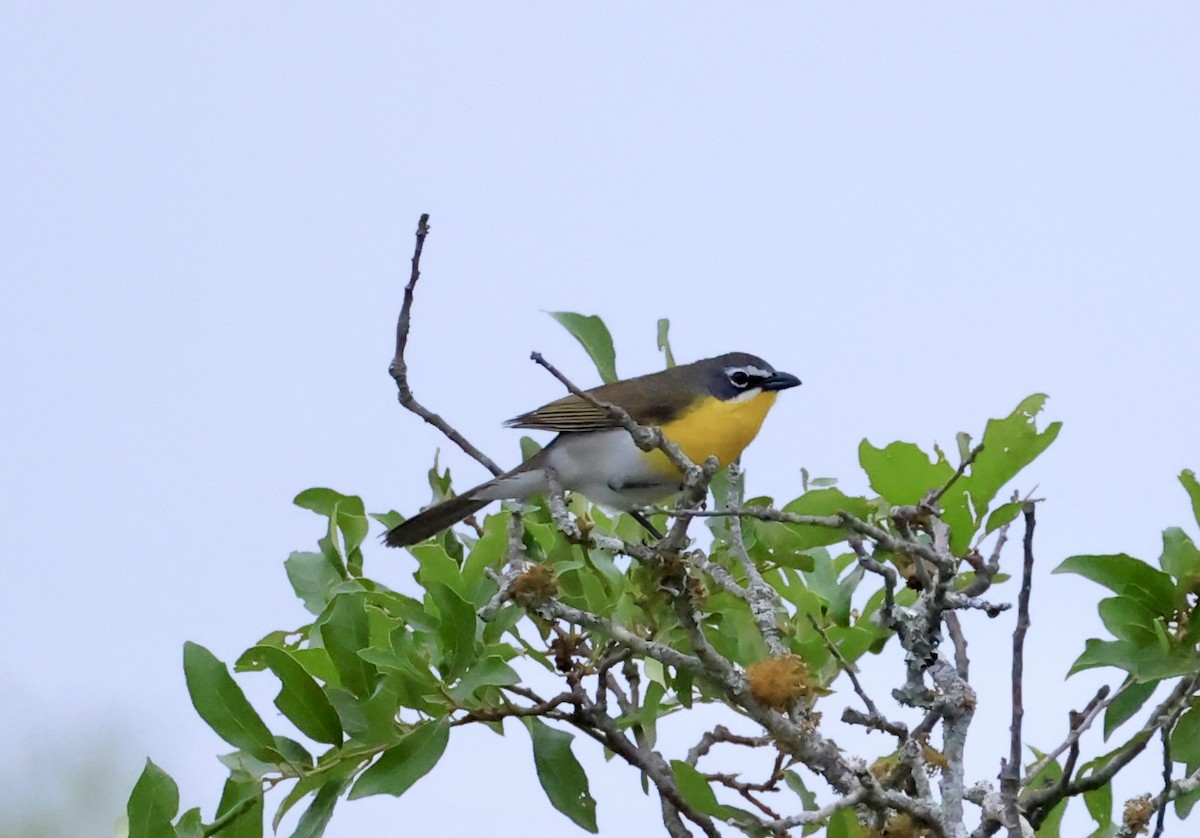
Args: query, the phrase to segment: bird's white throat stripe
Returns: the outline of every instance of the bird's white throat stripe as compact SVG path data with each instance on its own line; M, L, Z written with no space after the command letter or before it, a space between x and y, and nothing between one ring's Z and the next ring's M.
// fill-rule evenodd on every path
M762 393L762 387L752 387L724 401L730 404L736 404L749 401L753 399Z

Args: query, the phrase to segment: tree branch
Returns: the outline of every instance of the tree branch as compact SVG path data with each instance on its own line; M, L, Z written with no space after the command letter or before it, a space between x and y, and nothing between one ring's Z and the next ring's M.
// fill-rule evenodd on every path
M1108 698L1110 687L1105 685L1100 688L1081 713L1071 713L1068 736L1063 743L1040 759L1026 772L1022 785L1027 786L1054 760L1064 752L1077 744L1080 738L1098 716L1112 702Z
M1028 813L1031 824L1037 829L1048 812L1063 798L1078 795L1105 785L1121 770L1143 751L1155 733L1171 723L1186 706L1189 697L1200 682L1200 672L1182 678L1165 700L1157 706L1147 719L1142 728L1125 743L1114 751L1115 755L1107 763L1091 772L1087 776L1070 782L1065 785L1039 789L1027 788L1022 792L1019 802L1021 807Z
M1023 653L1025 636L1030 624L1029 613L1033 565L1033 534L1036 523L1034 502L1027 502L1023 508L1025 524L1023 575L1018 601L1018 617L1012 644L1013 652L1011 682L1012 704L1012 718L1010 728L1010 749L1008 759L1001 762L1001 794L1005 804L1005 826L1012 838L1022 838L1020 810L1018 800L1020 788L1020 760L1022 748L1023 692Z
M420 275L420 261L426 236L429 231L429 214L421 214L418 224L410 278L404 290L404 297L397 325L395 352L389 367L389 373L397 385L399 402L405 408L436 428L444 435L495 475L501 474L503 470L493 461L474 446L460 433L441 417L426 408L415 399L408 381L408 371L404 355L408 340L415 287Z

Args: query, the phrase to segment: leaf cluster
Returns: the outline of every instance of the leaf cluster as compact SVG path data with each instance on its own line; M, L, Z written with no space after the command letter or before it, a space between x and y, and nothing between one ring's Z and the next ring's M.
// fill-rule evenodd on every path
M1007 416L989 421L978 444L960 433L955 467L941 448L896 441L879 448L864 439L858 453L873 495L847 496L830 478L807 480L800 496L779 504L769 497L745 498L744 476L735 469L715 475L709 487L708 545L667 554L645 544L641 526L629 515L610 513L581 499L543 498L414 545L411 596L366 574L364 549L373 519L387 529L403 519L394 511L367 516L362 498L323 488L305 490L294 501L323 520L315 551L294 553L285 561L286 576L308 615L303 625L262 637L235 660L235 673L269 673L280 689L273 704L293 730L271 729L223 662L199 644L186 643L182 662L196 713L234 750L220 758L230 772L217 810L207 823L196 807L180 813L179 791L169 776L149 760L127 804L130 836L263 835L266 793L278 787L283 796L270 819L275 829L291 810L301 811L293 837L321 836L340 799L403 794L438 764L457 728L478 723L502 735L506 718L516 718L529 736L536 774L550 803L582 829L598 831L597 810L570 728L636 766L678 819L680 813L707 832L715 819L751 835L782 834L790 828L847 836L872 834L849 803L824 814L802 776L825 781L845 800L868 800L881 829L901 815L922 835L934 818L912 762L866 785L850 776L845 755L823 735L815 706L843 675L899 639L910 662L910 680L923 680L947 610L980 606L976 598L1004 579L998 549L986 560L979 552L986 538L1003 533L1031 501L1000 494L1059 435L1060 423L1036 427L1047 397L1034 394ZM1073 670L1114 665L1129 675L1104 717L1106 736L1137 712L1160 682L1198 671L1200 552L1181 530L1167 530L1158 569L1127 556L1076 556L1058 571L1081 573L1114 592L1099 608L1113 640L1091 640ZM764 736L733 735L720 726L685 758L666 759L656 750L660 722L699 704L717 705ZM750 783L697 765L717 741L772 751L775 767L762 783ZM580 340L606 382L617 377L611 337L599 318L562 312L552 315ZM1180 707L1172 726L1172 754L1192 772L1200 763L1200 710ZM1074 781L1097 820L1111 812L1111 785L1079 786L1106 765L1103 757L1078 770ZM1034 752L1041 766L1029 789L1067 787L1075 768ZM1039 834L1054 835L1067 801L1046 798ZM434 502L453 493L451 474L435 463L428 476ZM762 801L762 792L785 791L796 814L788 820ZM755 671L769 674L767 700L737 686ZM899 734L897 763L910 727L889 722L872 710L870 724ZM652 519L660 530L692 510L661 510ZM672 365L667 320L661 320L657 344ZM1187 471L1183 479L1200 519L1200 487ZM909 704L925 714L928 696Z

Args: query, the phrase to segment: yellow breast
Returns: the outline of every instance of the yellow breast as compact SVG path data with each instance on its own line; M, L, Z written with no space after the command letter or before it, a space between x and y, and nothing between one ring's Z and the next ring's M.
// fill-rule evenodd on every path
M744 449L756 436L766 415L775 402L777 392L760 392L751 398L724 401L709 396L679 418L663 425L662 429L669 439L676 443L691 461L698 464L710 456L716 456L722 467L736 460ZM663 473L679 474L661 451L653 451L648 454L655 469Z

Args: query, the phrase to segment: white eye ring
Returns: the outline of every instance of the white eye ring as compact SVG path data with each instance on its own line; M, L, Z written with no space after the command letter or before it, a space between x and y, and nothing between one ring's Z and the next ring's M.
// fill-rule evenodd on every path
M728 372L728 380L736 387L742 389L746 388L750 382L750 375L744 370L740 369L736 369Z

